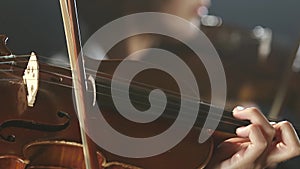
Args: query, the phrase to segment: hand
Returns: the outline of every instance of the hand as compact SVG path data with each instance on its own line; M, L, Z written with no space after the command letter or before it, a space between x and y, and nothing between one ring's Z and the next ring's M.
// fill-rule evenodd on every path
M240 107L233 109L233 116L238 119L243 120L250 120L251 124L245 127L241 127L236 130L237 137L226 140L220 144L218 146L207 168L212 169L240 169L258 169L272 167L276 166L279 163L294 157L300 155L300 141L291 123L285 121L271 125L262 113L256 108L252 108L242 109Z

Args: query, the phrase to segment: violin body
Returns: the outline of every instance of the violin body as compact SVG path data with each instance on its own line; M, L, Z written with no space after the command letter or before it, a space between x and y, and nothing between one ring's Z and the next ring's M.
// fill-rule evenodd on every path
M25 161L19 158L20 157L13 156L7 155L9 156L0 156L0 168L2 169L6 168L11 169L24 169L28 163L28 161Z
M1 72L0 75L1 79L8 79L0 82L0 88L1 96L0 101L2 106L0 118L1 128L1 136L8 138L14 138L11 141L3 139L1 140L1 155L14 155L24 159L23 151L25 146L30 143L35 141L52 140L57 140L80 141L79 128L78 124L72 103L72 99L65 99L71 96L73 90L67 90L64 88L48 83L39 82L40 86L34 106L30 108L27 104L27 93L25 85L22 78L27 62L21 63L26 59L14 60L18 64L13 66L9 65L1 65L2 70L11 70L13 71ZM55 77L46 73L40 72L40 79L45 79L50 82L55 80ZM69 122L66 118L59 117L57 113L62 111L67 112L73 119ZM31 122L33 124L22 124L21 121ZM3 127L4 124L9 124L13 122L17 124L7 125ZM51 131L53 125L58 128ZM43 65L39 65L41 69L44 69ZM62 127L62 124L69 124ZM46 130L49 126L50 131ZM72 83L70 81L65 83ZM59 92L62 95L58 95ZM43 128L47 128L44 131Z

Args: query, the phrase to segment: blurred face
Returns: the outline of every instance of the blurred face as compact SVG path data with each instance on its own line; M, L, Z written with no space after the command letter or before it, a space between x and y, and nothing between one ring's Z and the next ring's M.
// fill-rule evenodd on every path
M201 15L205 15L207 12L207 8L210 4L210 0L163 0L160 5L161 12L164 12L179 16L190 21L193 21L198 20Z
M168 13L169 14L175 15L182 18L187 20L191 23L196 26L200 26L200 17L203 15L207 14L207 9L210 4L210 0L152 0L152 3L154 3L154 9L155 7L158 12ZM170 20L163 20L161 26L163 25L171 31L172 31L178 34L183 33L186 38L191 38L195 35L193 29L186 29L185 25L180 25L180 23Z
M128 14L144 12L159 12L166 13L177 16L184 19L188 21L197 27L200 26L200 16L207 14L207 9L210 4L210 0L125 0L127 1L121 0L122 4L122 7L124 7L124 14ZM192 27L187 28L185 24L177 20L177 21L170 19L165 19L161 18L159 25L156 21L148 21L142 24L148 24L149 26L156 25L173 32L177 34L182 34L187 38L192 38L195 34L195 29L191 29ZM136 26L131 26L134 27Z
M121 0L123 8L125 9L125 14L129 14L143 12L160 12L172 14L185 19L189 21L193 21L198 20L203 15L207 14L208 10L207 9L210 5L210 0L126 0L128 1Z

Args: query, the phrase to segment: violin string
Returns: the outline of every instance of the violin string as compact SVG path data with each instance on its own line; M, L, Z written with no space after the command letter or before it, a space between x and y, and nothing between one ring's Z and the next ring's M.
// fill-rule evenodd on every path
M0 72L13 72L13 69L0 69Z
M54 73L56 74L54 75L63 76L66 78L70 78L71 80L71 77L69 76L63 75L58 73ZM231 117L228 117L224 116L230 120L237 120ZM137 94L141 97L146 97L143 95ZM52 73L53 75L53 72L48 71L45 73ZM111 76L111 75L101 72L101 73ZM21 61L22 63L27 62L29 61ZM106 87L108 86L104 86L102 85L99 87ZM11 62L6 62L6 64L9 63ZM61 68L68 69L64 67L63 67ZM107 80L110 80L108 77ZM174 105L174 103L169 103L172 104ZM101 78L103 78L102 75ZM96 85L99 86L99 84ZM94 70L89 70L92 71ZM5 80L7 80L6 78ZM150 87L152 87L151 85ZM99 94L98 92L97 94ZM197 102L199 102L198 100ZM176 102L175 104L177 104ZM25 58L25 55L24 56Z
M66 85L60 83L50 82L48 80L48 83L51 83L55 85L58 85L66 87L71 87L72 89L72 86ZM237 121L237 120L231 117L227 117L225 114L223 117L223 119L230 121L228 120L233 121ZM134 93L130 93L134 95L139 95L139 97L146 97L148 96L137 94L139 93L136 93L132 92ZM179 104L175 103L174 103L171 101L169 102L168 103L174 106L175 104L175 106L179 106ZM109 87L105 85L98 85L100 84L96 85L99 87L100 86L100 87L109 88ZM203 107L199 106L202 107L198 110L206 113L207 111L207 109L203 110L200 109ZM97 96L99 94L101 94L103 93L96 92ZM200 105L203 104L202 105L204 104L199 102L197 100L197 104L198 102ZM137 103L141 104L143 103L139 102ZM118 91L122 92L121 90ZM47 73L49 73L48 71ZM10 78L9 80L11 80ZM135 102L137 102L136 100Z
M231 124L229 125L239 127L243 126L243 125L236 123L239 122L239 121L235 119L231 119L231 120L226 119L226 116L223 116L222 119L217 119L217 117L213 116L208 120L211 120L216 121L220 120L220 123L223 124ZM207 114L208 114L207 109L203 108L202 109L201 105L198 111L199 111L199 113L196 119L199 120L206 118ZM137 104L145 106L149 106L143 102L141 102L135 99L134 99L132 100L131 100L133 104ZM174 108L170 107L166 107L165 110L173 112L178 112L178 110ZM189 114L190 113L186 113L185 116L185 120L193 120ZM104 97L111 97L110 95L102 93L97 93L97 95L100 95ZM150 105L157 108L162 108L155 105ZM119 98L120 100L124 100L124 98L116 97ZM163 116L166 117L165 113ZM90 92L94 92L92 91L87 91Z
M11 79L7 78L3 78L5 79L0 79L0 82L15 81L20 81L20 79L14 78L15 79L9 78Z
M61 60L52 58L50 61L51 63L41 60L40 62L52 66L57 67L68 70L72 70L68 67L70 67L70 64L66 63L62 63L66 66L59 66L57 65L62 65ZM62 76L65 78L73 79L72 78L72 77L58 73L54 73L49 71L43 71L46 73L50 73L54 74L58 76ZM131 94L140 97L145 97L145 96L138 93L131 92ZM51 82L56 85L58 84L65 87L70 87L70 86L59 83ZM236 119L231 117L223 116L228 120L232 120L236 121ZM104 88L109 88L108 86L96 84L96 86ZM18 55L15 57L30 57L30 55ZM91 69L87 69L87 71L94 73L100 73ZM109 80L111 79L100 76L96 76L96 78L100 78L101 79L105 78L105 80ZM40 55L37 57L45 59L45 60L50 58L43 56ZM171 101L167 103L177 106L178 106L178 104ZM99 72L102 74L106 75L111 77L111 75L103 72ZM145 84L141 84L148 87L154 87ZM171 93L173 92L168 90L165 92ZM98 94L96 95L101 94L103 95L103 93L95 92ZM27 61L22 61L22 63L25 63L29 61ZM208 110L202 110L202 111L206 112ZM141 102L139 102L139 104L144 104ZM197 101L195 101L199 103L201 102ZM198 110L201 111L201 108ZM121 92L123 91L118 90ZM201 103L202 105L204 104L202 103ZM53 64L56 63L58 64ZM136 100L135 102L137 102Z
M17 63L14 61L3 61L1 62L0 63L1 64L7 64L5 65L9 64L7 65L13 65Z
M87 71L92 72L89 75L97 73L98 74L107 76L111 78L112 76L113 75L103 72L99 72L91 69L87 69ZM61 74L48 71L44 71L45 73L49 73L59 76L63 76L63 77L71 79L73 77ZM131 81L134 83L145 86L146 87L152 88L156 86L154 86L148 85L143 83L135 82L137 81ZM50 65L60 68L68 70L70 70L72 69L60 66L49 64L47 65ZM29 61L14 61L14 64L17 65L17 63L26 63ZM166 90L167 92L175 94L177 94L172 91L168 90ZM122 79L120 78L115 81L125 80L127 79ZM98 79L99 75L96 75L96 79L97 77ZM9 61L8 63L10 63ZM102 77L101 75L100 78L101 77ZM186 97L188 97L187 95ZM41 72L41 69L40 70Z
M16 58L28 58L32 55L28 54L23 54L25 55L13 55L15 59Z
M231 121L221 120L220 119L220 124L225 124L237 127L240 127L244 125L236 123L239 122L237 119L231 119ZM207 109L204 108L203 110L200 105L199 111L200 113L197 118L198 120L206 117L207 113ZM73 87L68 85L58 84L55 82L51 82L43 80L43 82L49 83L62 86L63 87L73 88ZM131 99L132 103L141 105L145 106L149 106L143 102L141 102L135 99L136 100L132 100ZM102 95L99 97L105 97L110 98L111 96L111 95L99 92L97 92L97 96ZM172 108L168 107L167 106L165 110L175 112L177 112L177 109ZM190 117L188 113L186 113L185 117L187 118L184 120L193 120L192 118L188 118ZM216 121L219 119L216 119L213 115L213 117L208 120L211 120ZM115 97L121 100L124 100L124 98L119 97ZM151 105L157 108L162 108L155 105ZM94 92L89 90L89 91L86 92L92 93ZM226 116L225 117L226 119Z
M21 56L13 55L6 55L4 56L0 56L0 59L9 59L21 57L23 56L19 55ZM31 55L23 55L27 57Z
M208 104L202 103L196 100L192 100L187 98L181 98L187 102L193 102L199 105L200 105L200 107L199 111L203 113L205 113L206 116L208 113L209 108L213 106ZM174 106L181 107L181 104L176 101L174 101L173 102L172 97L175 97L175 100L178 100L177 96L173 96L169 94L166 95L169 97L168 104L171 104L169 105ZM133 91L129 93L134 96L132 97L141 97L143 99L147 99L148 97L146 96ZM228 120L234 121L238 121L235 118L224 115L222 118L227 120L230 121ZM139 104L143 104L144 106L148 106L143 103L145 102L137 102L136 100L132 99L135 102ZM110 89L111 88L106 85L99 85L102 87L108 89ZM185 106L183 104L183 107L189 110L191 110L191 107ZM220 115L218 114L214 114L214 112L212 112L212 115L215 115L217 117ZM119 92L123 92L125 91L121 90L115 89ZM158 100L156 97L156 100L160 101L160 97ZM178 109L171 109L175 111ZM221 110L220 108L217 109ZM150 89L149 92L151 91ZM122 99L121 97L120 99ZM204 105L204 109L203 107ZM229 113L228 111L227 113ZM208 108L205 108L206 107Z
M61 59L51 58L50 60L49 57L37 55L39 56L36 57L44 59L39 61L50 66L62 68L68 70L70 70L71 72L70 64Z
M73 79L69 76L58 73L55 73L50 71L40 70L42 72L50 74L57 76L60 76L64 78ZM111 79L100 76L101 81L102 80L106 80L108 81ZM100 87L104 87L108 89L108 86L106 86L100 85L96 83L96 86ZM145 96L137 93L133 93L136 95L140 97L144 97ZM169 94L173 91L165 91L168 92ZM99 76L96 77L99 79ZM143 88L144 91L146 88ZM106 75L109 75L107 74L103 73ZM121 82L117 80L119 83ZM151 87L153 86L149 86L147 87ZM136 87L138 86L133 86ZM21 71L23 71L22 69ZM175 92L174 94L176 94Z
M241 124L237 124L236 119L231 119L231 121L230 122L227 118L226 120L226 116L224 116L223 120L220 121L221 124L231 124L229 125L238 127L242 126ZM200 106L199 112L201 112L197 118L198 119L204 118L206 117L207 109L204 109ZM58 85L64 87L72 88L73 87L69 85L65 85L60 83L52 82L45 80L41 80L41 82L43 82L51 84ZM133 103L145 106L149 106L144 103L137 100L132 100ZM97 95L100 95L104 97L110 97L110 95L104 93L98 92L97 91ZM167 107L166 110L169 111L175 112L178 110L176 109ZM6 79L8 80L12 80L16 81L21 79ZM216 121L217 119L213 117L213 118L209 119L212 120ZM125 99L123 98L119 98L120 100ZM155 107L157 105L151 105ZM93 91L89 91L87 92L91 92ZM186 117L188 117L187 115Z
M0 65L10 65L10 68L9 69L5 68L6 69L0 69L0 72L13 72L13 70L12 66L16 64L15 61L2 61L1 63L0 61Z
M61 83L52 82L44 80L41 79L41 81L53 84L54 85L59 85L65 87L71 88L73 87L69 85L65 85ZM226 120L229 121L229 120L232 121L236 121L236 119L230 117L224 116L223 119L225 119L220 122L226 123L227 122L224 120ZM136 100L132 100L133 103L143 105L143 106L147 106L149 105L145 105L143 102L139 102ZM3 81L8 81L6 80L12 81L16 81L16 80L20 81L22 79L3 79ZM147 96L136 93L135 94L134 92L130 94L137 95L140 97L147 97ZM207 109L200 109L202 108L201 105L199 111L203 113L206 113L207 111ZM105 85L101 85L97 84L98 87L102 87L108 89L109 89L109 87ZM110 96L103 93L96 92L97 95L103 95L107 97ZM168 102L168 103L174 106L174 105L176 106L180 106L176 103L174 103L172 101ZM170 110L175 111L177 110L168 108L167 110ZM49 73L54 73L52 72L46 72ZM118 90L121 92L123 92L124 91ZM67 75L66 77L68 77ZM90 90L89 92L91 92ZM121 97L120 99L122 99ZM153 106L155 106L154 104Z
M224 116L223 115L223 120L220 122L234 124L236 124L231 122L232 121L238 121L235 119L230 117ZM143 102L136 100L138 99L134 99L130 101L134 102L132 103L138 104L144 106L149 106ZM200 114L206 116L207 110L208 109L203 109L201 105L199 111L205 114ZM100 95L107 97L111 97L109 96L111 95L103 93L99 92L96 92L97 96ZM111 89L106 85L101 85L99 84L96 86L108 89ZM139 97L146 97L148 96L141 95L138 93L133 92L130 94L135 95L139 95ZM168 103L174 106L174 105L178 107L180 105L176 103L175 103L171 101ZM166 108L166 110L171 111L177 111L177 109L171 108ZM59 84L62 86L68 87L72 88L72 86L65 85ZM157 108L157 106L158 105L151 105L153 106ZM119 90L117 91L122 92L124 92L125 91ZM54 82L52 82L50 83L56 84L58 84ZM92 93L94 91L87 91ZM185 108L189 109L189 107L187 107ZM118 99L122 99L124 98L120 98ZM211 120L216 120L214 119L213 119ZM158 108L162 108L160 107L159 107Z
M62 78L66 78L73 79L69 76L65 75L62 74L49 71L45 71L44 69L44 71L40 69L41 72L48 73L54 75L64 77ZM110 76L112 75L103 72L100 72L100 74L108 76L112 77ZM100 76L100 79L110 80L111 79L107 78ZM138 83L141 84L147 87L154 87L152 86L146 86L146 84ZM172 91L167 90L168 93L172 93L172 92ZM115 80L120 82L120 79ZM98 76L95 77L98 78L99 78L99 74ZM173 93L173 94L177 94L175 93ZM60 67L63 68L65 67ZM97 83L96 85L98 86ZM18 63L20 63L19 61ZM137 83L136 81L135 83Z
M185 95L183 95L183 99L186 101L193 102L195 102L203 106L205 106L213 108L220 110L222 110L219 108L214 106L207 103L201 102L192 97L189 97ZM149 85L142 83L137 82L135 81L131 81L137 84L140 84L134 86L134 88L138 88L138 87L142 89L143 91L148 90L147 93L151 93L149 92L153 90L150 88L157 88L154 86ZM164 89L168 96L172 96L173 98L175 97L177 101L178 99L178 93L168 90ZM106 75L110 76L110 78L105 78L107 77L100 76L100 79L103 80L111 81L111 76L112 75L104 73L104 75ZM136 97L136 95L140 97L145 97L145 95L142 95L134 91L129 94L134 94ZM229 120L237 121L236 120L236 119L232 117L229 116L229 117L225 115L223 117ZM109 85L103 86L104 85L99 85L99 83L97 83L97 87L98 86L108 89L106 88L110 89ZM171 101L170 103L176 106L178 106L179 105L175 102L174 104L171 99ZM120 79L117 79L119 85L121 83ZM118 90L119 92L123 92L122 90ZM129 82L125 82L126 85ZM143 87L139 86L140 85L143 85ZM126 78L125 81L127 81ZM101 73L103 73L102 71ZM124 80L123 78L122 80ZM205 111L207 111L206 109Z
M39 55L35 55L38 57L36 58L40 58L42 59L38 61L42 63L43 63L57 67L58 65L62 66L66 66L64 67L62 68L68 68L69 71L70 69L70 64L60 59L56 59L54 58L48 59L50 58L45 56ZM4 56L0 56L0 59L11 59L24 58L28 58L32 55L29 54L25 54L27 55L16 55ZM27 61L23 60L25 61L15 61L16 63L20 62L24 63L28 63L30 61L26 60ZM6 61L0 61L0 65L1 63L5 64L4 62ZM55 63L57 64L54 64Z

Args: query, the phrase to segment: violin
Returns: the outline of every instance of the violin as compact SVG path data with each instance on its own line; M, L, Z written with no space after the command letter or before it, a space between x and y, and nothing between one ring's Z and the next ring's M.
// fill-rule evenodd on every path
M41 62L34 68L27 65L37 62L37 57L33 54L26 56L12 55L5 45L1 45L1 69L0 74L1 78L0 89L2 94L0 99L3 105L1 116L1 128L0 132L1 136L1 160L10 161L15 161L11 166L21 163L22 165L30 168L34 168L44 166L53 167L58 166L64 168L85 168L84 163L78 119L72 100L72 79L70 69L57 66ZM232 117L230 112L225 111L218 127L215 135L204 143L200 144L197 139L211 105L199 102L201 108L194 127L184 139L171 150L157 156L139 159L135 158L126 158L110 153L98 146L95 146L99 167L105 168L110 166L116 166L122 168L200 168L206 165L213 152L214 143L234 135L235 129L240 126L249 124L248 122L236 120ZM155 88L159 87L165 91L170 102L167 106L165 114L151 125L138 124L127 121L119 114L114 106L110 91L110 86L112 75L121 61L119 60L108 60L103 62L102 70L97 70L96 85L96 95L103 99L97 99L98 104L104 108L102 112L107 121L119 131L138 138L151 136L161 132L168 128L174 122L180 101L180 97L169 84L164 82L171 80L169 76L164 75L166 80L158 83L154 80L158 72L154 71L147 72L145 76L138 76L133 83L132 92L132 100L141 110L151 106L147 100L149 92ZM27 73L33 72L38 68L38 85L34 99L28 97L34 89L26 86L29 80L33 80L37 75L32 75L24 81L24 78ZM88 74L94 70L87 70ZM29 99L34 101L29 104ZM95 62L92 58L89 62ZM2 39L7 38L1 35ZM3 40L1 44L6 44Z
M29 55L13 55L5 45L6 37L1 35L0 78L0 89L2 94L0 98L3 108L0 117L1 149L0 153L1 167L10 168L42 168L86 168L84 148L85 144L83 140L79 114L73 100L74 78L72 70L68 66L62 67L37 60L43 56L37 56L33 53ZM150 70L139 75L134 80L130 88L130 99L138 110L147 110L151 105L148 99L149 93L158 88L164 91L168 102L163 115L150 124L138 123L127 120L120 114L115 106L111 91L111 86L114 73L122 60L108 60L102 62L99 70L86 69L86 75L96 74L94 79L87 81L87 93L97 104L106 120L116 130L128 136L139 138L145 138L154 136L170 128L176 119L182 98L198 104L200 108L195 123L187 136L172 148L164 153L153 156L141 158L135 158L125 157L112 153L100 146L87 134L86 139L90 144L89 152L94 161L91 168L134 169L141 168L150 169L154 168L161 169L171 168L175 169L190 168L205 168L213 153L215 145L224 140L235 135L236 128L248 125L249 122L235 119L230 111L224 111L218 126L211 137L203 143L199 143L198 139L210 109L219 110L215 106L196 100L192 97L180 97L179 89L170 76L155 70ZM115 145L120 141L111 139L111 144ZM102 128L95 128L100 133L105 133ZM84 61L92 63L97 61L90 59ZM173 141L170 139L161 140L166 143ZM129 61L135 64L144 64L137 61ZM143 151L143 149L133 149L130 151ZM118 145L121 150L125 145ZM103 139L109 135L103 134ZM184 117L188 118L188 111ZM86 117L92 119L96 116ZM203 130L211 132L208 128ZM119 85L123 85L120 80Z

